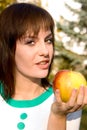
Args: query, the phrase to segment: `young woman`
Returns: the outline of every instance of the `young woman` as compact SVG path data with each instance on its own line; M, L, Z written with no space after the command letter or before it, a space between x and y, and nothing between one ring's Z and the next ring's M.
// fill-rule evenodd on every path
M79 130L80 121L81 115L81 109L87 102L87 89L81 87L77 98L77 91L73 90L70 100L66 103L62 102L60 96L59 89L54 93L52 87L47 80L48 75L50 70L53 58L54 48L54 22L50 14L45 10L35 5L27 3L16 3L11 5L4 9L0 15L0 129L5 130L62 130Z

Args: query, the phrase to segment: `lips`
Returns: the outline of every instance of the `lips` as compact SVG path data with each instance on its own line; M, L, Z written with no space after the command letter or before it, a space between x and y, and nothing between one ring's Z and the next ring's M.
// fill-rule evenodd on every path
M37 66L41 69L48 69L49 67L49 60L44 60L39 62L38 61Z

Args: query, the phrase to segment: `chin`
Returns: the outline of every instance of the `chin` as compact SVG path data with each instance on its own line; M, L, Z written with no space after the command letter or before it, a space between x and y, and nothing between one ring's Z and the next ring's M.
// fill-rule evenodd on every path
M39 79L40 78L46 78L48 75L48 70L47 72L43 72L39 74L38 72Z

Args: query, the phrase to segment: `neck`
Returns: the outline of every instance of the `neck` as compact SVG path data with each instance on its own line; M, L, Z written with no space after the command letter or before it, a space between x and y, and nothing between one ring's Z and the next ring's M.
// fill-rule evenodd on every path
M23 78L20 77L16 79L15 90L15 94L14 92L13 98L15 99L24 100L22 99L28 100L32 99L38 96L44 92L46 90L42 87L41 83L41 79L33 79L22 77Z

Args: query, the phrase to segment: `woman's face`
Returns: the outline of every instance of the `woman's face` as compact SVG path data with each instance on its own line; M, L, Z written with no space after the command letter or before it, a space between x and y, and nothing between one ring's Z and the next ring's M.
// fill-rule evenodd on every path
M48 75L49 69L50 64L53 57L53 37L51 31L46 31L40 30L40 32L39 32L37 37L31 36L32 37L26 36L25 37L20 39L21 40L17 40L16 45L15 58L16 66L15 70L16 72L16 76L20 76L20 75L30 78L44 78Z

